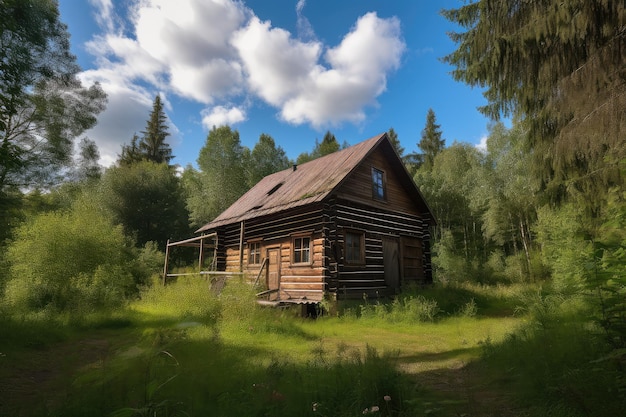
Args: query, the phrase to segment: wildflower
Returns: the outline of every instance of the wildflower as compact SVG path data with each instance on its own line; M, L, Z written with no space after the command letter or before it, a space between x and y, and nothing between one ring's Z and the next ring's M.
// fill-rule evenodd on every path
M370 412L372 413L377 412L379 411L379 407L377 406L374 406L370 407Z
M362 413L364 415L368 414L369 412L369 408L365 408Z
M312 405L312 411L315 412L316 412L319 405L317 402L314 402Z
M385 395L384 398L384 399L386 402L390 402L391 401L391 397L389 395Z

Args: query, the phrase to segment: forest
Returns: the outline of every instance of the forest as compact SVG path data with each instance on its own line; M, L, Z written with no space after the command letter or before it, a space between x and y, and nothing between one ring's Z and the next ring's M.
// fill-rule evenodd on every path
M0 415L161 415L319 415L472 416L511 415L594 416L617 415L626 407L626 233L626 8L623 3L605 0L545 1L474 1L441 13L460 28L450 35L458 49L441 59L452 66L455 80L485 89L487 104L480 110L492 119L485 149L461 142L449 143L433 109L429 110L412 149L403 148L393 127L386 133L437 218L432 233L433 287L424 289L408 288L394 300L370 300L338 306L324 303L325 314L314 322L287 311L267 310L254 306L253 291L235 283L217 297L199 277L164 287L159 284L167 239L189 238L197 228L213 219L266 175L331 153L348 146L328 130L321 140L311 138L311 150L291 161L273 137L263 132L252 149L242 145L238 131L228 126L211 128L193 166L175 167L162 98L156 95L144 129L121 147L116 163L105 169L98 164L99 153L96 143L82 136L106 107L107 97L99 84L83 85L56 2L7 0L0 7ZM47 378L36 373L36 368L50 369ZM43 378L37 387L28 381Z

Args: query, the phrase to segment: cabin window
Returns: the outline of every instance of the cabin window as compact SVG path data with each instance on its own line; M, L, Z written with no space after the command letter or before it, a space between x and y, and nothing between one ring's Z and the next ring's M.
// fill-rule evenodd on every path
M311 251L310 245L311 241L310 237L294 237L293 240L293 264L304 263L310 263L311 259L310 255Z
M372 184L373 198L380 200L386 200L385 183L385 177L384 172L376 168L372 167Z
M259 242L253 242L248 244L248 264L253 265L262 263L261 262L261 243Z
M344 259L347 264L363 264L365 260L365 255L364 232L358 232L350 231L345 233L345 255Z

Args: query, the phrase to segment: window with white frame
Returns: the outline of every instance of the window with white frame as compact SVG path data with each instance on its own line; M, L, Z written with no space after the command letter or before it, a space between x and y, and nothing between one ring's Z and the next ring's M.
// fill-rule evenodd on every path
M293 238L292 255L292 261L294 264L305 263L311 263L311 238L307 236L306 237L300 236Z
M262 263L261 262L261 243L259 242L252 242L248 243L248 264L253 265Z

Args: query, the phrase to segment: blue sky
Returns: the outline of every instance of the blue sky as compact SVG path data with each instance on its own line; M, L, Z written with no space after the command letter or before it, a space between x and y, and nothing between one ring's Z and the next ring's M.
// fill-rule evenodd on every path
M475 108L486 103L480 91L452 80L450 67L439 60L456 48L446 34L457 29L440 15L440 9L460 7L463 1L313 0L59 0L61 20L68 25L73 50L83 70L81 77L86 84L99 80L109 97L108 109L100 115L98 126L85 134L99 145L103 165L114 163L122 144L144 129L155 95L160 94L166 104L175 164L194 164L212 125L228 124L239 132L242 144L252 148L262 133L270 134L292 159L308 150L330 130L340 142L357 143L393 127L407 152L416 152L428 109L433 108L448 145L456 141L478 145L486 137L488 121Z

